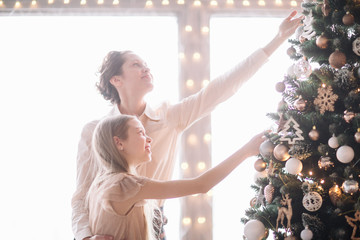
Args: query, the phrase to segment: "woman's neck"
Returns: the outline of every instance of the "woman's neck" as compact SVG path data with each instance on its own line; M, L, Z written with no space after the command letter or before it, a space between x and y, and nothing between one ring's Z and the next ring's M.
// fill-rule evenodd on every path
M144 111L146 106L146 103L143 99L142 101L134 102L127 102L121 101L121 103L117 105L119 110L122 114L133 115L139 117L143 114Z

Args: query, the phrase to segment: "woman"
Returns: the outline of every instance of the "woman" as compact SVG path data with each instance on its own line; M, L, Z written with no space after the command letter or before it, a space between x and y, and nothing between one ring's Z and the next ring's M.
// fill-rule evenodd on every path
M188 195L207 192L229 174L242 162L248 157L258 154L259 146L265 139L263 133L257 135L241 148L217 166L207 171L198 177L190 179L167 181L162 181L140 176L137 171L138 167L151 161L151 147L152 139L146 135L144 127L136 117L127 115L104 118L96 127L93 138L93 148L96 157L100 162L101 174L96 177L89 191L89 218L92 233L98 235L109 234L118 240L132 239L143 240L160 239L153 229L153 211L157 204L150 205L145 199L163 199L180 197Z
M280 24L278 34L263 48L259 49L227 72L210 82L207 87L173 105L165 104L153 110L144 100L145 95L153 89L152 75L144 60L131 51L119 52L112 51L106 56L100 69L100 80L97 86L103 97L115 105L108 116L114 116L124 114L136 116L141 121L149 136L153 139L152 146L152 162L139 166L138 172L140 175L159 180L169 180L173 172L178 141L183 131L190 127L193 123L207 115L219 104L231 97L267 60L270 55L289 37L293 34L301 22L302 17L294 18L298 12L294 11ZM93 132L99 120L95 120L84 126L78 148L77 167L77 188L72 199L73 214L72 219L72 225L76 240L111 240L111 237L93 235L90 230L88 212L85 202L85 197L98 169L91 153L91 141ZM159 207L163 206L163 201L158 201Z

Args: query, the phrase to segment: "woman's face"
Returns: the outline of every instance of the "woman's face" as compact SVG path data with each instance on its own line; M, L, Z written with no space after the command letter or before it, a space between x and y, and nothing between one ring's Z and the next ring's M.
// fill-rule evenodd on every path
M143 61L140 57L133 53L127 53L125 62L122 66L122 73L119 77L122 83L123 89L124 89L131 94L145 94L153 90L153 77L145 61Z
M151 145L152 139L146 135L145 130L143 126L140 121L136 119L133 119L128 122L129 127L128 130L128 137L126 140L122 140L122 148L121 152L125 157L130 165L138 166L143 163L151 161Z

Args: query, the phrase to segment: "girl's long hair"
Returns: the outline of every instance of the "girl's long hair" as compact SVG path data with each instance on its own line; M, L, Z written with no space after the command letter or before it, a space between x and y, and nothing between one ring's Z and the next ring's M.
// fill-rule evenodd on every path
M129 167L127 161L118 150L113 139L114 135L125 141L128 137L129 121L137 118L129 115L120 115L113 117L108 117L100 121L94 132L92 142L92 148L100 170L98 175L91 187L96 187L103 183L107 178L114 174L121 173L129 173ZM147 239L150 240L155 240L155 233L152 222L159 218L157 214L154 214L158 209L154 201L147 201L148 203L144 205L144 213L146 221Z

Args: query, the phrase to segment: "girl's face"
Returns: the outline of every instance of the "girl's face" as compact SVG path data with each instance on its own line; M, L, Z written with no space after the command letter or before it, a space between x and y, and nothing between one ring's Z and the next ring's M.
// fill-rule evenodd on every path
M143 163L151 161L151 145L152 139L146 135L145 130L143 126L140 121L136 119L133 119L128 122L129 127L128 130L128 138L125 140L120 140L120 144L118 148L121 154L123 154L127 160L129 165L137 166Z
M137 93L141 92L145 94L153 90L153 77L145 61L140 58L140 57L133 53L127 53L126 56L126 60L122 66L122 73L119 77L119 79L122 83L123 88L125 88L128 92L133 93Z

